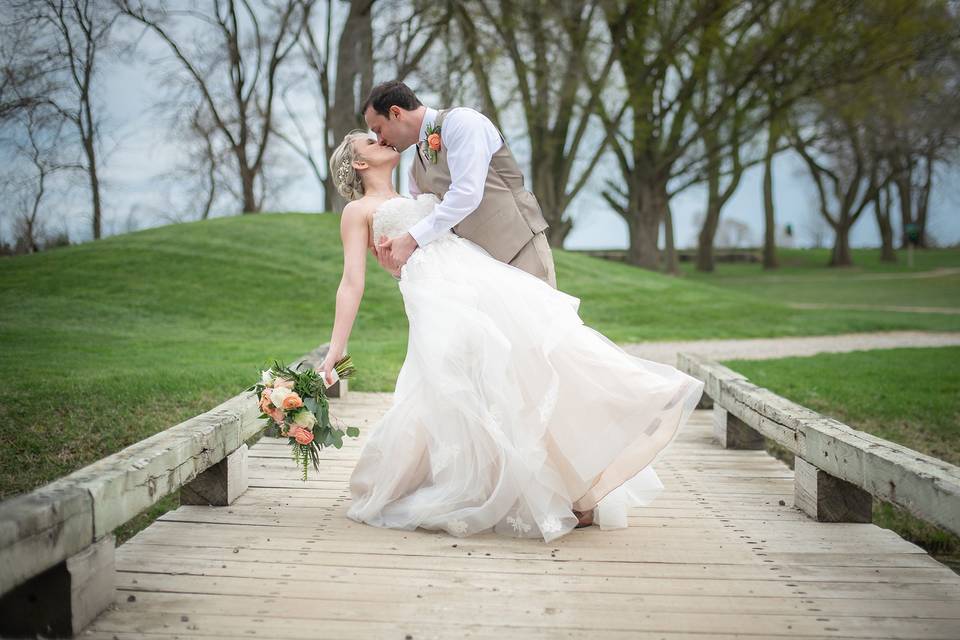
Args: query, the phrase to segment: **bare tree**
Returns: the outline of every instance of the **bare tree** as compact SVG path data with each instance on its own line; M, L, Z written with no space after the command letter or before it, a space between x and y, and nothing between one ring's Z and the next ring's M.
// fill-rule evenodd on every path
M167 44L181 69L183 81L201 103L215 126L217 142L230 153L235 171L234 184L226 187L237 194L242 213L255 213L261 210L265 188L263 183L264 163L270 145L275 102L282 67L298 41L314 4L313 0L286 0L275 3L264 1L255 7L249 1L215 0L209 13L193 9L147 8L143 2L132 0L115 0L123 15L137 21ZM185 26L202 29L200 38L192 40L196 46L188 48L189 37L176 35L177 28Z
M375 66L381 66L389 77L402 80L415 71L449 21L449 8L442 4L438 6L419 0L412 2L391 1L351 3L348 16L341 26L335 18L335 2L327 0L324 12L314 11L312 20L305 27L298 45L302 60L309 73L305 78L308 94L314 99L311 114L323 126L320 135L312 134L302 116L295 107L292 96L295 90L303 90L300 82L287 85L281 97L293 132L288 132L286 127L277 127L277 134L309 167L324 191L324 211L342 207L326 167L326 161L333 147L339 144L344 128L365 127L358 110L367 93L354 91L352 105L345 86L355 86L358 78L363 89L369 83ZM369 28L370 42L363 44L374 57L339 61L333 55L334 46L341 53L355 47L358 33L366 39ZM376 52L372 49L372 25L375 20L383 34ZM337 77L346 78L352 74L353 81L338 83ZM340 87L340 102L336 103L335 90Z
M767 72L769 116L764 181L765 237L763 257L764 268L776 268L772 176L772 156L796 102L820 93L846 89L851 102L862 105L854 118L868 125L874 133L863 150L878 162L892 168L906 202L904 225L911 220L911 209L925 211L930 183L924 173L931 150L936 157L950 149L950 131L956 132L958 120L956 87L953 81L953 93L936 84L956 77L956 50L958 27L955 11L944 0L880 0L873 2L851 2L842 7L844 19L833 20L831 29L813 28L803 44L792 51L785 49ZM885 257L894 255L886 240L888 219L881 213L891 206L886 187L875 202ZM786 86L798 89L785 101L780 88ZM927 97L925 106L917 96ZM945 61L954 71L944 70Z
M98 174L99 166L100 121L93 96L98 54L106 44L117 15L99 0L42 0L31 2L19 2L14 5L14 27L31 31L42 40L35 49L43 52L41 66L33 68L44 74L43 90L30 95L19 93L20 104L41 104L53 110L72 125L78 136L84 160L81 166L87 177L92 201L92 231L94 239L101 238L102 222L101 184Z
M490 71L492 62L503 58L512 72L507 80L501 80L508 88L507 104L516 102L523 115L530 144L532 187L550 227L548 232L551 245L560 246L574 225L572 219L565 215L570 203L585 186L605 149L604 139L591 145L589 127L616 59L609 46L600 40L600 0L551 2L534 0L518 3L507 0L475 0L452 3L456 23L485 112L499 125L501 109L495 98L496 86Z
M38 104L47 96L54 92L56 70L63 65L53 48L44 46L44 24L26 19L24 4L0 5L0 78L0 125L6 123L23 111Z
M789 134L792 145L807 166L817 192L820 211L836 235L829 266L852 266L849 240L850 230L866 208L876 200L877 194L891 178L881 160L869 149L874 133L842 104L851 98L847 92L841 92L828 102L821 102L815 109L815 122L809 125L794 127ZM803 129L813 133L805 135Z
M960 91L956 80L960 71L960 57L954 40L953 45L944 53L919 62L916 67L907 72L906 77L885 93L882 113L885 117L881 135L886 144L884 152L893 170L893 178L898 196L901 222L900 247L908 245L907 227L912 224L917 226L919 247L927 247L932 242L927 229L928 211L936 167L953 159L960 142Z
M669 199L682 188L668 189L670 182L689 173L697 162L683 160L701 140L704 129L715 125L729 110L729 102L740 100L749 105L754 98L746 95L759 71L788 33L788 27L770 31L730 72L696 119L691 118L694 102L709 72L706 62L721 43L745 38L753 32L756 22L773 0L745 4L729 1L712 0L670 4L609 0L603 3L605 19L624 80L622 99L610 107L602 103L597 107L607 129L608 140L621 171L620 180L608 180L604 197L627 224L630 243L626 258L633 264L656 270L659 262L658 232L666 217ZM619 115L626 114L625 126L619 126ZM667 261L666 268L671 271L675 258Z
M16 252L31 253L39 251L44 247L48 219L42 204L49 194L51 178L57 173L83 168L64 159L63 141L66 137L64 130L69 123L58 114L38 103L26 108L18 109L12 119L13 126L6 128L11 134L5 139L0 139L11 154L10 163L0 177L4 192L5 214L11 217L15 230Z

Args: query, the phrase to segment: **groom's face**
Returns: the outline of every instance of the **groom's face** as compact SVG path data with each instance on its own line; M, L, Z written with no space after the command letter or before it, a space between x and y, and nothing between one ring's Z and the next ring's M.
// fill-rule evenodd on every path
M378 142L382 145L393 147L398 151L403 151L412 144L416 143L417 131L413 131L413 118L410 112L395 106L390 107L389 116L385 116L377 112L371 105L364 113L365 122L372 132L376 134Z

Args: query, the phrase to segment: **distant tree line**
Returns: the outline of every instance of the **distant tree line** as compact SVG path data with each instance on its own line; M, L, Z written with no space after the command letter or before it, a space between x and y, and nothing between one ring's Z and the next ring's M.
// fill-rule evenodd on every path
M697 269L711 271L723 210L752 166L763 172L764 268L777 268L773 161L780 154L794 154L807 169L816 196L815 207L833 235L832 265L850 265L850 230L865 212L872 212L881 235L883 260L896 260L896 247L935 245L927 225L930 197L941 169L956 162L960 129L960 28L955 4L945 0L412 0L164 0L10 0L0 12L0 135L10 159L0 179L5 215L12 217L19 251L39 250L49 183L60 174L72 175L88 197L92 237L101 238L103 215L102 167L108 162L102 113L107 97L98 94L104 60L144 56L146 42L164 54L155 64L167 97L151 109L182 143L183 157L175 176L192 195L192 217L206 218L214 211L257 212L304 168L317 180L327 211L342 207L325 169L327 155L347 131L363 124L358 109L374 81L400 77L441 104L477 106L524 147L531 187L542 204L553 246L560 246L575 226L571 203L586 189L595 189L627 225L630 263L671 273L678 272L671 201L695 186L705 193L698 237Z

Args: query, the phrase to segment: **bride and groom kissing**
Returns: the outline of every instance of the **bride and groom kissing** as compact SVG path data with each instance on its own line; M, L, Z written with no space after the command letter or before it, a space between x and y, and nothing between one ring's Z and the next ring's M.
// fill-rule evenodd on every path
M367 250L397 279L409 327L407 353L397 378L392 405L367 436L350 479L351 503L345 515L353 520L379 527L441 531L460 537L485 532L550 540L596 522L602 529L627 527L627 507L647 504L664 488L651 464L667 449L699 401L704 383L674 368L633 356L579 319L579 299L557 289L553 257L544 232L549 227L533 194L525 189L523 175L500 130L480 112L467 108L437 110L424 105L404 82L392 81L375 86L363 106L363 118L377 140L361 129L348 134L330 157L330 174L339 193L348 201L340 217L344 260L328 354L317 370L329 381L333 366L344 354L364 290ZM401 197L390 178L403 150L416 147L408 180L412 198Z

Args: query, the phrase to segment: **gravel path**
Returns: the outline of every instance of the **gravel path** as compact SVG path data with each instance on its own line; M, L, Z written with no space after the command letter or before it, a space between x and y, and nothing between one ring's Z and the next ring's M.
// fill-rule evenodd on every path
M812 303L787 303L791 308L806 309L845 309L868 310L919 313L931 313L955 315L960 315L960 308L954 307L932 307L910 306L893 306L854 304Z
M859 350L882 349L901 347L935 347L960 345L960 332L893 331L857 333L823 336L787 337L748 339L725 339L670 342L643 342L620 345L625 351L643 358L676 366L676 354L681 351L689 351L703 354L716 360L735 359L772 359L790 356L804 356L827 352L846 352Z

